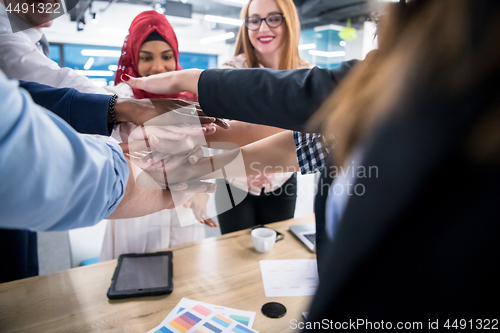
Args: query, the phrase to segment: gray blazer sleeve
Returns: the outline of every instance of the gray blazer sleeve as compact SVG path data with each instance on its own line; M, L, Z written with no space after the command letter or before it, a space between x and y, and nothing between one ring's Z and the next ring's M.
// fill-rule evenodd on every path
M206 115L278 127L298 131L304 131L304 126L308 119L321 105L355 64L357 60L352 60L341 64L338 68L331 70L318 68L283 71L268 69L212 69L206 70L201 74L198 85L199 102Z

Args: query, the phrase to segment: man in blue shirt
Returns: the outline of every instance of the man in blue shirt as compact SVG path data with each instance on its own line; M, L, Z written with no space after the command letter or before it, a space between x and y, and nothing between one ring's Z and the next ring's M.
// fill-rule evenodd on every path
M26 92L18 88L17 81L9 81L0 71L0 98L3 102L1 107L3 120L0 124L0 170L2 170L2 185L0 189L0 228L25 229L44 231L55 230L64 230L92 225L105 218L122 218L140 216L174 206L169 189L144 189L137 186L129 170L129 166L120 147L115 143L92 136L77 133L70 126L57 116L34 103Z
M109 135L111 131L112 121L109 115L108 108L111 95L87 94L68 88L55 88L32 82L21 81L20 86L28 91L35 102L53 112L60 117L74 129L81 133L92 134ZM9 229L28 227L21 224L16 225L10 224L7 229L0 229L0 262L5 269L0 272L0 283L28 277L38 275L37 237L35 233L26 229ZM190 103L179 100L164 99L160 100L139 100L120 98L115 101L114 109L118 121L128 121L139 125L152 118L169 111L183 107ZM16 211L6 209L0 224L0 228L8 223L6 213L12 213ZM23 113L23 116L34 122L36 113ZM26 94L21 94L23 106L28 107L29 102ZM28 206L37 204L37 201L26 200L19 198L19 203L29 202ZM199 122L208 123L214 120L208 117L200 117ZM61 124L61 120L49 112L49 118L56 119L56 124ZM43 121L43 126L29 125L38 130L45 130ZM2 96L10 96L7 89L2 89ZM6 178L8 168L2 169L4 178ZM40 230L40 226L34 226L29 229ZM60 225L56 230L69 228ZM8 195L6 190L2 196L2 200ZM80 156L81 152L74 151L75 156ZM19 109L5 105L6 109ZM16 172L22 172L23 168L16 168ZM85 220L85 223L94 223L98 222ZM2 80L2 87L8 81ZM16 84L14 90L19 94ZM116 157L118 153L114 152L112 156ZM212 132L206 131L207 136ZM112 143L111 148L117 147ZM7 97L4 101L11 101ZM57 149L57 145L50 146ZM49 151L46 156L51 156ZM47 165L52 165L47 160ZM3 141L8 140L4 136ZM37 199L43 200L41 196ZM49 126L47 131L51 131ZM53 136L53 132L48 133ZM6 179L3 183L7 184Z

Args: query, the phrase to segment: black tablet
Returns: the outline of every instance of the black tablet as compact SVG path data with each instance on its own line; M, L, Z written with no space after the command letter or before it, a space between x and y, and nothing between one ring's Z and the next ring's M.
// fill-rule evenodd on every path
M172 261L173 255L171 251L152 253L142 254L124 254L120 255L112 280L111 285L106 295L110 299L120 299L132 297L149 296L167 294L173 292L173 266Z

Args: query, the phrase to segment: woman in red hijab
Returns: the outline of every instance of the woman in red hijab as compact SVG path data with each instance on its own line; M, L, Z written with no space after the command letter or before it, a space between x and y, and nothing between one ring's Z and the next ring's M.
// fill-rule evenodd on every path
M120 80L123 73L133 77L143 77L182 69L179 63L179 54L177 38L172 27L165 16L154 11L146 11L141 13L133 20L122 48L122 54L118 63L118 69L115 74L115 86L109 89L119 97L124 97L141 99L148 98L177 98L189 101L197 101L197 95L189 92L184 93L163 95L150 93L139 89L132 89ZM197 241L205 238L204 225L200 224L193 214L191 209L177 206L175 210L165 210L143 217L121 220L108 220L100 260L103 261L117 258L121 253L140 253L151 252L188 242ZM202 209L205 215L208 195L199 192L189 202L193 210L197 209L199 215ZM180 227L179 218L184 221L188 219L193 223L184 227ZM120 125L125 132L129 132L131 128L125 123Z
M132 22L122 48L121 56L118 63L118 68L115 74L115 86L123 85L121 78L124 73L132 77L143 77L182 69L179 60L178 40L172 27L165 16L155 11L151 10L140 13ZM177 98L190 101L197 101L197 96L189 92L184 93L163 95L150 93L139 89L132 89L133 95L136 99L151 98Z

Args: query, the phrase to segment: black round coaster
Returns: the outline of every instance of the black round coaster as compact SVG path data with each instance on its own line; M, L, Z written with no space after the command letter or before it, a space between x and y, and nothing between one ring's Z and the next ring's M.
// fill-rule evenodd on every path
M286 308L283 304L275 302L270 302L263 305L261 310L263 314L267 317L272 318L279 318L283 317L286 313Z

